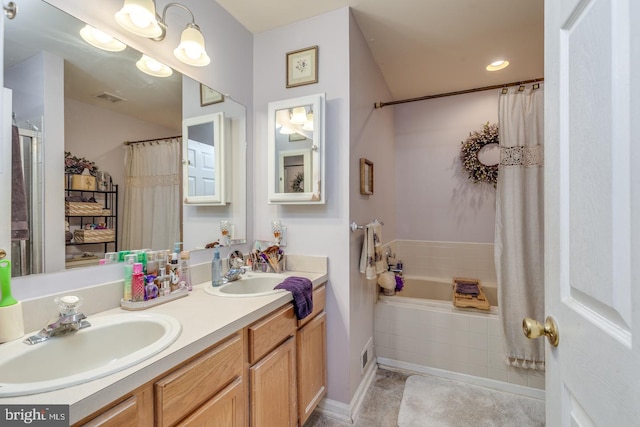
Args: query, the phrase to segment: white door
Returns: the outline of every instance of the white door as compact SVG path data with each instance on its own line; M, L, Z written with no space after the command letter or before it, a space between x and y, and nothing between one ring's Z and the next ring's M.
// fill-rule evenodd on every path
M636 0L546 0L545 5L545 307L547 315L554 316L559 327L559 346L555 348L547 344L546 403L548 426L640 426L640 80L640 2Z
M192 140L188 140L188 162L189 196L212 196L216 195L215 186L215 151L213 145L207 144Z

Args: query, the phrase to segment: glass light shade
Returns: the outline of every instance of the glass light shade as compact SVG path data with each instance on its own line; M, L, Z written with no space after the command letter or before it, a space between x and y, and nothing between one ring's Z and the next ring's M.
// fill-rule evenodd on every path
M161 63L146 55L142 55L141 59L136 62L136 65L139 70L149 75L157 77L167 77L171 76L173 72L171 68Z
M276 112L276 127L277 129L281 127L282 126L286 126L289 122L289 117L288 110L280 110Z
M282 135L283 134L289 135L295 133L295 131L288 127L284 126L282 126L279 131Z
M291 110L293 111L292 112L290 122L294 124L303 124L307 122L307 116L305 107L296 107Z
M115 14L115 20L124 28L130 32L137 35L148 38L155 38L161 36L162 30L157 21L155 7L153 0L125 0L122 9Z
M314 119L313 112L311 112L307 114L307 121L302 127L304 130L313 131L313 121Z
M107 34L89 25L85 25L80 31L80 35L86 42L95 47L107 51L115 52L124 50L127 45L119 41Z
M206 52L204 38L197 25L193 24L188 24L181 36L181 41L178 47L174 51L174 55L181 61L189 65L196 66L205 66L210 63L210 59Z

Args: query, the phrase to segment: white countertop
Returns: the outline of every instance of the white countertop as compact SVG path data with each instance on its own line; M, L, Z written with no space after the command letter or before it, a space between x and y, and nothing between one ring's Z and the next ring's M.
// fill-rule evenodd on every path
M143 311L174 316L182 324L182 332L173 344L158 354L134 366L104 377L82 384L54 391L18 397L0 398L0 404L70 404L70 425L98 410L118 398L141 386L226 337L250 324L292 300L291 292L285 292L259 297L222 297L208 294L204 290L204 286L209 286L208 281L195 286L188 296ZM292 271L285 271L284 275L307 277L313 282L314 288L326 282L328 277L326 273L312 273ZM133 313L119 308L115 308L88 317L88 321L98 316L113 314Z

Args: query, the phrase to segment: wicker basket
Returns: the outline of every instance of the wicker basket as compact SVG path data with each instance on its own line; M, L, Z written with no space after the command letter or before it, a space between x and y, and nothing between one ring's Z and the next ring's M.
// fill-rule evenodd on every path
M99 216L103 215L103 205L99 203L91 202L65 202L65 209L66 215L71 216Z
M97 229L93 230L74 230L74 239L76 243L99 243L110 242L115 240L115 229Z
M453 278L453 302L454 306L464 308L473 308L483 310L490 310L490 304L487 299L479 280L462 278ZM467 295L469 294L463 294L456 292L456 283L465 283L463 282L476 284L479 292L477 296Z

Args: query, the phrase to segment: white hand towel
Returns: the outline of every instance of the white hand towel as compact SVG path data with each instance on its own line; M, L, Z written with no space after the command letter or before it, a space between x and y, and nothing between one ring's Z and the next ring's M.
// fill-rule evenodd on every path
M360 262L360 272L365 274L367 279L375 279L378 275L386 270L384 261L382 255L382 250L381 225L377 220L367 225L365 229L365 233L363 245Z

